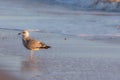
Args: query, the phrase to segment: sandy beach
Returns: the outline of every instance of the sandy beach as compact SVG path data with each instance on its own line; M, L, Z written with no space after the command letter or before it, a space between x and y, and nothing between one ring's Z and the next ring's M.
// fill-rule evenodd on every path
M0 80L120 80L120 15L119 11L120 11L119 3L100 0L42 0L0 0L0 58ZM43 42L52 47L52 48L45 50L35 51L34 57L31 61L30 56L30 51L25 48L22 43L21 36L18 35L18 33L26 29L30 30L30 36Z
M36 51L34 56L34 60L30 60L29 58L30 52L22 46L21 37L16 34L20 31L4 30L0 29L0 39L1 43L0 48L0 70L1 70L6 73L14 78L14 77L19 79L22 80L119 80L120 78L119 74L120 74L119 68L120 66L120 56L119 51L120 53L120 46L115 44L106 43L94 41L85 40L81 38L77 37L64 35L51 33L49 33L31 32L31 36L40 40L46 43L47 44L52 46L52 48L47 50Z

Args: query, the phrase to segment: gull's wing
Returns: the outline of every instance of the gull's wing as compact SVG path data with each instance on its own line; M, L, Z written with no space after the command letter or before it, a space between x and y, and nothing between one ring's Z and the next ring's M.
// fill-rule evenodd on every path
M27 40L27 45L30 49L34 49L37 48L35 49L39 48L37 49L43 48L47 48L48 46L44 43L35 39L31 38L30 38L28 39ZM49 47L50 47L50 46L49 45Z

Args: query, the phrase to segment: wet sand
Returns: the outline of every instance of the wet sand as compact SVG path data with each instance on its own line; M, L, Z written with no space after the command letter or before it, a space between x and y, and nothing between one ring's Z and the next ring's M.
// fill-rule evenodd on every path
M50 33L45 33L33 32L32 31L31 36L40 40L51 46L52 46L52 48L47 50L36 51L34 57L33 61L29 58L30 52L24 48L21 41L21 37L16 34L20 31L3 30L0 30L0 39L1 43L0 48L0 70L4 71L0 73L4 73L4 72L11 76L22 80L70 80L119 80L120 78L120 73L119 69L120 65L120 45L111 44L93 41L85 40L77 37L62 35Z

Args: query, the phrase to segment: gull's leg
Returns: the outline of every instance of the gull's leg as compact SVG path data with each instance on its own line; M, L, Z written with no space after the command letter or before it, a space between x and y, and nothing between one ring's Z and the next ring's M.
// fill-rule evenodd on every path
M30 60L32 60L33 62L34 58L34 51L31 50L30 53L31 51L30 56Z

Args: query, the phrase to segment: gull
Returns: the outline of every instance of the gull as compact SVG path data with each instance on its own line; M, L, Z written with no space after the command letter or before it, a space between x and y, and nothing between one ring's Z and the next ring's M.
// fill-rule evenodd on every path
M31 51L30 57L33 58L34 54L34 51L42 49L47 49L52 47L50 46L49 46L42 42L38 40L34 39L30 37L29 36L29 31L27 30L25 30L20 33L18 33L18 35L22 35L22 40L24 47Z

